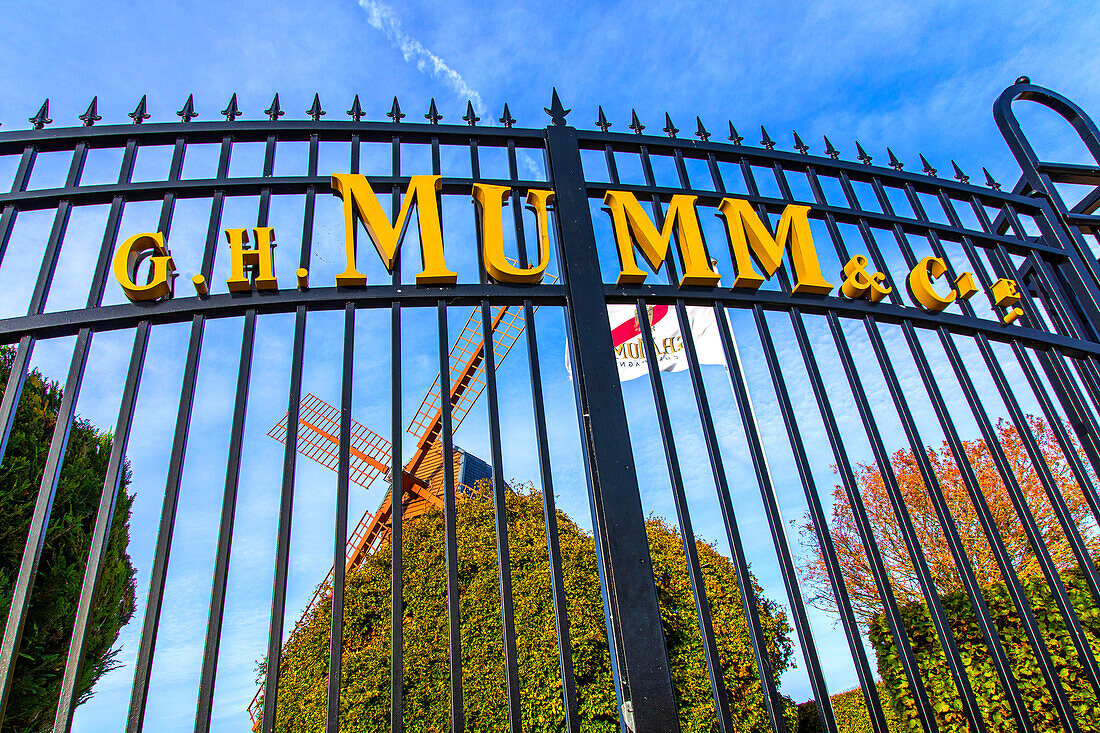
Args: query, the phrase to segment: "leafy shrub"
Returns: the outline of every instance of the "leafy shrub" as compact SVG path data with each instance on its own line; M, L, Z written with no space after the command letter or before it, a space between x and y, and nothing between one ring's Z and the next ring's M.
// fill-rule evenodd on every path
M1076 653L1044 577L1025 578L1022 583L1081 729L1087 732L1100 732L1100 705ZM1035 729L1041 731L1061 729L1051 695L1003 582L982 589ZM981 712L990 730L1014 730L1015 726L1006 697L978 625L976 615L965 593L954 593L942 599ZM959 694L950 673L926 605L912 602L900 610L941 731L968 730ZM894 712L903 721L902 730L920 731L914 700L886 623L881 616L871 624L870 634L884 688L888 690ZM1079 568L1061 572L1062 579L1093 650L1100 649L1100 614Z
M467 731L494 731L508 729L492 497L483 490L459 498L457 512L464 716ZM443 515L437 510L408 523L404 529L404 718L407 731L432 731L449 729L449 677ZM525 731L561 730L562 715L561 687L541 493L508 493L507 506L523 721ZM376 731L389 727L390 554L387 547L347 575L341 703L341 731ZM582 728L587 731L619 731L593 539L559 511L558 518L564 582ZM718 730L680 535L661 520L651 519L647 524L664 627L684 732ZM769 731L732 562L703 542L697 543L709 595L730 704L738 731ZM276 731L323 731L331 602L330 596L295 630L283 651ZM792 665L790 631L784 615L771 601L759 600L770 662L777 676ZM792 704L787 711L788 725L794 728L796 711Z
M85 420L76 419L72 427L26 621L3 730L33 732L50 730L54 716L99 499L113 440ZM0 580L0 619L7 617L62 393L60 386L34 370L28 374L0 471ZM117 665L114 644L122 627L129 621L135 609L134 569L127 553L132 498L128 492L129 472L126 468L120 489L103 571L90 618L86 657L77 685L78 705L90 699L96 680ZM6 383L13 359L13 349L0 349L0 391Z

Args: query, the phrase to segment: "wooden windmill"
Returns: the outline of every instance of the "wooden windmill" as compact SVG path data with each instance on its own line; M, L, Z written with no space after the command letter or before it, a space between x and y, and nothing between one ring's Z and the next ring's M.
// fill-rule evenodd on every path
M463 491L461 466L467 455L457 448L450 457L443 456L441 382L438 374L406 430L419 440L412 456L403 468L400 483L402 520L408 521L444 504L444 470L453 471L457 493ZM346 569L350 571L389 539L393 509L393 486L391 466L392 443L357 421L351 420L349 481L367 489L381 476L391 485L376 512L366 511L349 537L345 553ZM484 389L484 348L481 307L475 307L450 350L449 358L451 421L455 432ZM296 449L302 455L338 472L340 410L312 394L308 394L300 400ZM490 310L495 364L499 367L526 326L520 306L494 306ZM306 622L314 609L330 590L335 570L330 568L325 580L316 588L295 629ZM287 415L267 433L275 440L287 442ZM258 724L263 689L261 687L248 708L254 727Z

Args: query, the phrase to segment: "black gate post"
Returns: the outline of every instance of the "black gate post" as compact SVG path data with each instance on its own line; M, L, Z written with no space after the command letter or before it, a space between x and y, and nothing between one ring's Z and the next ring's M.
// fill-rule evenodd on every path
M610 616L611 648L618 672L617 691L620 701L620 727L638 733L667 733L680 730L636 473L614 353L576 129L566 125L562 115L546 130L548 161L555 194L562 274L568 303L566 310L574 381L581 417L589 493L606 607Z

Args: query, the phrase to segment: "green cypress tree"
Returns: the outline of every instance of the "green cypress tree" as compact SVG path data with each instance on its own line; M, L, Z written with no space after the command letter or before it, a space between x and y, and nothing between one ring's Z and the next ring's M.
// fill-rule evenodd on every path
M52 726L98 503L112 446L111 434L100 432L86 420L76 418L72 427L24 630L3 730L21 733L48 731ZM61 386L35 371L28 374L0 471L0 580L0 619L7 617L48 450L62 396ZM132 497L128 490L131 474L126 466L108 544L106 561L90 619L86 658L77 686L78 705L90 699L97 679L117 665L115 642L122 627L129 621L135 610L134 570L127 552ZM0 349L0 390L6 382L15 353L11 348Z
M484 493L461 497L457 504L458 553L465 723L469 731L507 730L507 717L496 549L492 499ZM449 726L449 680L443 515L437 510L408 523L404 530L404 718L407 732L448 730ZM523 725L526 732L562 730L562 698L541 493L529 490L508 494L507 504ZM389 712L390 558L388 544L348 575L346 587L340 730L359 732L386 730ZM619 731L593 539L559 511L560 543L582 730ZM662 521L653 518L646 523L683 731L717 731L718 727L680 534ZM769 728L732 562L705 543L697 542L712 612L731 710L737 731L768 732ZM324 731L331 595L298 626L283 651L276 730L282 732ZM759 606L770 662L777 676L793 664L790 630L783 612L761 596ZM794 730L798 710L788 705L788 728Z

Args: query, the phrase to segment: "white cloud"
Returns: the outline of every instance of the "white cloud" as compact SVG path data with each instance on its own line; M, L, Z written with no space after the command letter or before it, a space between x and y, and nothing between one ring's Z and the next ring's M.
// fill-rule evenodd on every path
M369 25L380 31L401 51L405 60L415 62L418 70L442 81L457 95L471 101L478 110L485 109L479 92L468 84L462 76L437 55L428 49L418 40L412 37L402 29L400 20L392 7L374 0L357 0L360 7L367 13Z

